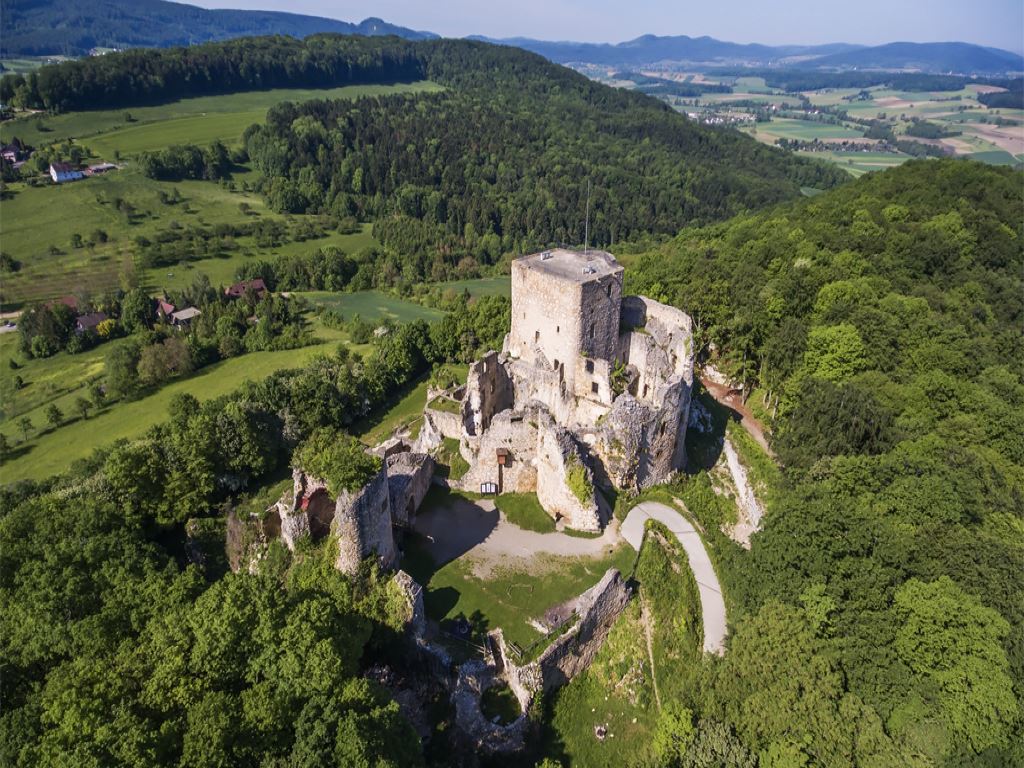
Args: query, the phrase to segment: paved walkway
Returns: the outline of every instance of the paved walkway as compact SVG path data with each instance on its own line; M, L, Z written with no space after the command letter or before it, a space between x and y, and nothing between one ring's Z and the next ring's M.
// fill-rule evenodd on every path
M724 642L727 631L726 610L718 578L699 534L691 523L678 511L658 502L642 502L631 510L621 525L620 532L629 544L639 551L642 541L646 519L653 519L665 525L677 538L685 550L698 587L704 634L704 651L719 654L724 653Z

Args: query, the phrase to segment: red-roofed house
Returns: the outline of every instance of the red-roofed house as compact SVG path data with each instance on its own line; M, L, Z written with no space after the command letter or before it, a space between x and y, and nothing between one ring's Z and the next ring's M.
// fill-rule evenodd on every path
M225 295L231 298L238 298L244 296L249 289L260 296L268 290L262 278L256 278L251 280L239 282L225 289Z
M175 306L169 302L162 299L158 300L157 315L157 319L168 319L175 311Z

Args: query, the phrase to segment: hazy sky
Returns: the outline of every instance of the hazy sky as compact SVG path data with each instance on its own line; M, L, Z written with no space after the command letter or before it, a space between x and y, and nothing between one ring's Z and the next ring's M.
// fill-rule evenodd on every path
M843 42L874 44L896 41L963 41L1024 51L1024 2L1020 0L858 0L854 2L831 0L701 0L432 0L183 0L210 8L259 8L317 15L357 22L368 16L378 16L392 23L454 37L479 34L495 37L525 36L548 40L623 41L643 34L708 36L735 42L758 42L767 44Z

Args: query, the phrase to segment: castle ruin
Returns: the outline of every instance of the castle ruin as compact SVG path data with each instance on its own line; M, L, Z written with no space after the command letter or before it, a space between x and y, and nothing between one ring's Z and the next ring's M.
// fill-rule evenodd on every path
M607 252L554 249L519 258L512 263L512 320L501 353L491 351L471 366L466 384L446 395L462 403L458 418L427 405L421 443L426 447L444 437L458 439L460 452L471 468L458 482L463 489L487 493L535 492L546 511L572 528L591 531L600 529L604 517L595 485L637 490L663 481L685 465L684 441L693 381L693 345L691 319L681 311L641 296L623 297L623 267Z

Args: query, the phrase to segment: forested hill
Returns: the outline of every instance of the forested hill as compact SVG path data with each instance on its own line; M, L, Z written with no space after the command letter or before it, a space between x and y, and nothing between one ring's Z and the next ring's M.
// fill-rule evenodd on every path
M736 132L699 126L652 98L598 84L526 51L465 41L434 41L410 45L428 78L447 86L444 94L363 100L355 110L350 103L318 101L280 105L270 111L265 124L246 131L248 156L264 176L264 191L273 208L290 212L325 210L377 221L375 235L404 258L402 268L409 279L436 278L464 258L491 264L504 253L525 251L555 243L582 244L588 181L592 189L591 245L606 245L651 233L673 234L689 222L707 222L800 195L800 186L827 188L845 181L841 171L761 145Z
M317 33L331 33L373 35L394 35L410 39L426 39L436 35L390 24L380 19L370 18L358 24L327 18L279 12L246 10L210 10L190 5L159 0L4 0L0 31L0 56L59 54L77 56L87 55L92 48L159 47L194 44L245 36L274 34L302 37Z
M627 272L628 288L674 303L692 313L705 338L723 352L717 364L759 389L750 402L776 409L772 443L785 467L782 485L773 496L762 534L755 535L743 582L731 590L750 620L740 623L722 669L712 674L704 717L732 722L752 752L780 743L801 745L792 765L1008 766L1024 764L1021 694L1024 690L1024 421L1024 173L965 161L914 161L814 198L707 228L689 230Z

